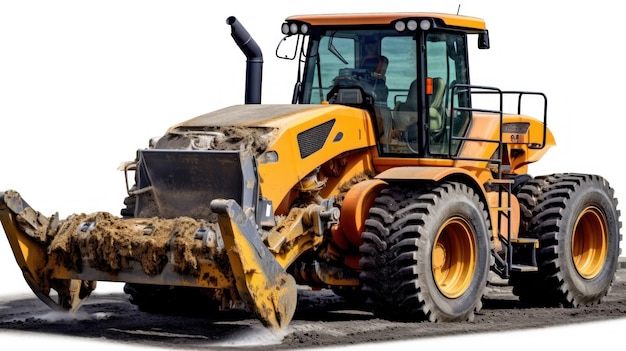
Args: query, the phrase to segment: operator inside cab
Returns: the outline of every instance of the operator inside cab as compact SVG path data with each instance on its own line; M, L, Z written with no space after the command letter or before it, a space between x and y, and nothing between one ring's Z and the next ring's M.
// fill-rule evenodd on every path
M386 74L389 63L389 59L380 53L380 43L376 38L367 36L364 40L363 45L364 50L361 58L360 68L368 71L371 75L371 86L367 87L366 92L372 95L374 99L374 111L381 137L381 142L386 143L391 139L390 133L393 127L393 123L390 109L387 102L388 98L389 90L386 84Z
M371 36L367 36L362 39L360 46L362 49L360 55L356 57L359 63L354 69L340 69L338 76L334 78L333 83L335 90L331 90L328 95L328 100L337 103L351 103L352 96L345 96L345 92L350 90L353 86L362 88L363 92L371 97L373 103L371 107L377 122L377 128L382 142L386 144L386 140L390 140L390 135L392 128L392 121L391 110L388 103L389 89L386 83L386 75L389 64L389 59L380 53L380 43L377 38ZM361 98L356 98L355 102L361 101ZM339 96L335 93L340 92Z

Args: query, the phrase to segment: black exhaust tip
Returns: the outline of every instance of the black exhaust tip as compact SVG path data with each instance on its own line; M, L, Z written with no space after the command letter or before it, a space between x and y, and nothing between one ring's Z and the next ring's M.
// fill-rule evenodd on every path
M247 58L245 95L245 104L261 104L261 98L262 74L263 59L261 49L244 27L234 16L229 16L226 20L227 25L231 26L231 35L238 46Z

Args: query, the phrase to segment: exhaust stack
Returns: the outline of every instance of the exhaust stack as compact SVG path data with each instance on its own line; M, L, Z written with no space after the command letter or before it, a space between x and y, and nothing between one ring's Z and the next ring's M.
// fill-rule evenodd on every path
M262 53L259 47L247 31L233 15L227 18L226 23L231 26L231 35L239 47L246 56L247 58L246 76L245 97L245 104L261 104L261 98L262 72L263 60Z

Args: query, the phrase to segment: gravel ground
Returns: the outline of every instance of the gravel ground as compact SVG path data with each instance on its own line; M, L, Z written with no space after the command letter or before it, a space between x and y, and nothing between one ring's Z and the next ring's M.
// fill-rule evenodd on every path
M487 290L484 307L473 322L453 323L400 323L379 319L358 306L352 306L329 290L312 291L304 288L300 289L298 309L290 326L284 331L273 333L263 328L256 318L243 311L221 312L211 317L158 315L141 312L128 302L128 296L122 292L95 292L74 316L52 311L34 296L22 295L0 296L0 339L19 335L20 341L27 344L38 338L50 338L96 345L103 342L112 343L117 348L130 347L137 348L225 350L277 350L301 348L320 348L353 346L364 347L386 342L423 340L441 337L480 335L494 332L531 330L590 322L626 321L626 262L621 262L613 287L603 303L574 309L558 308L522 308L503 281L493 278Z

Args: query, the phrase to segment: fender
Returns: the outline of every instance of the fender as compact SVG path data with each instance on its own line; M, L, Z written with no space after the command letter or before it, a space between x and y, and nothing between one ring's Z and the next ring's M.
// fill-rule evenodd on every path
M406 167L398 167L387 169L379 174L374 178L386 181L412 180L433 181L437 182L442 180L445 178L454 178L461 177L469 179L480 189L482 194L486 192L482 184L483 184L492 178L484 172L480 174L470 172L466 169L457 167L421 166L408 166Z

